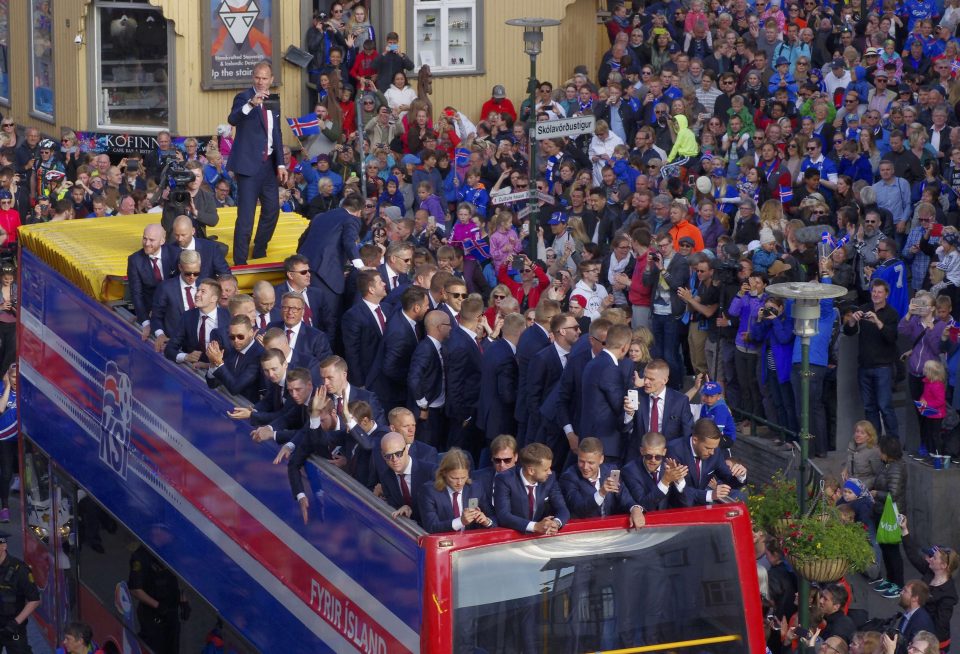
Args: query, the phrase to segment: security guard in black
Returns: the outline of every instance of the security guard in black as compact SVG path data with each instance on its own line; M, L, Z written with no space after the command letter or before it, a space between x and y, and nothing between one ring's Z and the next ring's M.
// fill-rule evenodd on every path
M29 567L22 561L8 554L7 549L8 534L0 533L0 649L9 654L33 654L27 639L26 626L27 620L40 604L40 595Z
M189 617L189 606L182 595L177 577L147 549L141 545L131 556L128 586L133 596L138 600L137 615L139 626L139 636L155 654L179 654L180 621L181 617L185 620Z

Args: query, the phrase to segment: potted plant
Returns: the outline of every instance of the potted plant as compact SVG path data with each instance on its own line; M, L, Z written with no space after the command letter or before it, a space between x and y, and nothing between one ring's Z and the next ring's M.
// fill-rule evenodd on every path
M754 489L747 499L747 506L755 530L763 530L773 534L780 535L788 522L799 515L799 506L796 481L785 476L782 471L778 471L773 477L770 483L759 489Z
M789 520L781 536L781 543L784 554L799 575L811 581L824 583L839 580L847 571L862 572L873 563L875 558L865 524L843 521L832 507L820 506L810 515Z

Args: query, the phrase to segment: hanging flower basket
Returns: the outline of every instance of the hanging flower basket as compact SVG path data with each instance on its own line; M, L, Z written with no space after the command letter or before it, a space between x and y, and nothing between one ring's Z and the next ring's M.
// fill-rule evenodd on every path
M849 561L842 558L820 558L798 559L788 555L787 559L799 576L812 582L823 583L835 582L844 576L849 566Z

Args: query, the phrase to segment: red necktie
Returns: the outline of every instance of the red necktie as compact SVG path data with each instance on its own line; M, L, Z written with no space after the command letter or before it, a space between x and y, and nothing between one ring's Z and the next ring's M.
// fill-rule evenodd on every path
M343 400L342 396L336 398L336 412L338 416L343 417Z
M199 348L201 352L205 351L206 347L206 327L205 327L208 316L204 315L200 315L200 323L198 337Z
M158 265L158 259L155 257L151 257L151 261L152 265L154 279L159 282L163 280L162 274Z
M529 485L527 486L528 500L529 517L531 520L534 518L535 510L535 486Z
M312 326L312 320L313 314L311 308L305 304L304 315L304 322L308 325Z
M374 311L378 320L380 328L381 333L385 333L385 319L381 309L379 305L377 305Z
M452 501L453 514L455 519L460 518L461 514L460 508L458 500L459 498L460 492L454 490Z
M397 476L399 481L403 498L405 504L412 507L412 500L409 487L407 483L403 474L398 474Z
M699 457L695 457L695 463L697 474L697 482L699 485L701 478L701 460Z
M189 309L195 308L195 305L193 297L193 287L187 286L184 290L185 292L187 305Z
M659 432L659 422L660 422L658 405L659 399L656 395L651 398L652 402L649 431L654 432Z
M287 329L286 331L287 341L288 339L288 344L291 342L293 334L294 333L292 329Z
M266 316L266 314L260 314L259 323L259 328L262 329L266 329L267 325Z
M659 482L660 472L658 468L653 474L653 479L656 486Z

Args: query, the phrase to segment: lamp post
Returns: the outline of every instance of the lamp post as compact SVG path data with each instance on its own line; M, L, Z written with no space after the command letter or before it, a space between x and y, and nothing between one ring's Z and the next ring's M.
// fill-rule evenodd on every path
M530 190L531 196L528 200L529 213L528 218L528 255L532 262L536 260L537 246L538 210L536 191L537 166L536 161L537 148L534 130L536 122L536 93L537 89L536 60L542 49L543 35L542 28L561 25L561 21L555 19L541 18L516 18L505 21L507 25L523 27L524 52L530 57L530 75L528 85L530 112L527 123L530 146L530 163L529 174Z
M805 484L809 461L809 408L810 404L809 389L809 350L811 337L818 333L818 324L820 317L820 304L822 300L840 297L846 293L846 288L814 282L789 282L774 284L766 287L767 294L793 301L792 312L794 320L794 334L801 340L800 411L800 459L797 486L799 509L800 515L805 515L807 506ZM799 625L804 628L809 627L809 581L801 577L799 592Z

